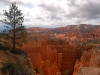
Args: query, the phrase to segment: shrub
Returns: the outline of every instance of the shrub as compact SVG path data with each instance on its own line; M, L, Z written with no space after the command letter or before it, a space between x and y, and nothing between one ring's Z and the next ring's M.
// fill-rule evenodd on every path
M28 53L24 50L22 50L17 48L15 49L11 49L11 47L9 45L0 43L0 50L6 51L10 51L10 53L22 55L26 55L24 56L29 57Z
M7 45L1 44L0 42L0 50L4 50L5 51L10 50L10 47Z
M22 67L22 65L18 63L11 62L7 62L5 63L4 63L2 67L0 69L2 73L7 74L9 73L9 75L32 75L32 73L30 73Z
M63 73L63 75L69 75L69 70L65 70Z
M39 75L45 75L44 72L40 72Z
M10 52L14 54L17 54L22 55L22 54L28 57L29 57L28 53L26 51L16 48L17 49L12 49Z

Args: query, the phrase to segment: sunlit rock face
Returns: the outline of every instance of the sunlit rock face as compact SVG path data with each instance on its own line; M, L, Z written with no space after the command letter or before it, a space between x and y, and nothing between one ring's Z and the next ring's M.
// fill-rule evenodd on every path
M88 67L80 67L78 74L79 75L100 75L100 68Z
M80 61L78 60L77 59L76 63L74 67L74 71L73 75L84 75L82 74L87 75L99 75L100 73L100 50L96 49L92 49L94 50L84 51L83 53Z
M76 60L81 58L82 53L84 50L88 50L92 48L93 47L85 47L78 45L79 46L65 45L50 45L50 46L45 43L43 43L43 41L41 42L36 43L38 42L31 42L27 44L29 45L24 45L24 48L29 54L30 55L33 66L34 71L37 67L40 73L41 72L42 72L46 74L47 75L53 75L58 74L56 75L60 74L59 75L63 73L65 70L69 70L70 74L68 75L72 75L74 68L74 67Z

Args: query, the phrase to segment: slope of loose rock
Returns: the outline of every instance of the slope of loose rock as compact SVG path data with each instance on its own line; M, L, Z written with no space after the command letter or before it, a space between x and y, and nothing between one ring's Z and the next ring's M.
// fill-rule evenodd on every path
M20 63L24 68L33 73L32 66L31 61L30 63L30 58L27 57L23 55L17 55L13 54L8 51L6 51L0 50L0 67L2 67L4 63L10 61L8 62ZM5 74L2 74L0 71L0 75L3 75Z

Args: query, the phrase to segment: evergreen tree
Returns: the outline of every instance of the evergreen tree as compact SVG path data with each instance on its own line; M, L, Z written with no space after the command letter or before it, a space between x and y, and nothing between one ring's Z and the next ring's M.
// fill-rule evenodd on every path
M27 33L25 28L26 27L22 25L22 24L24 20L23 13L22 15L21 10L18 10L18 6L16 6L16 3L11 3L10 8L9 6L9 11L4 10L4 13L5 19L2 20L2 23L5 23L5 26L3 26L7 28L2 32L6 34L5 35L6 40L10 40L10 43L13 43L11 44L13 49L15 49L17 47L21 47L23 42L24 44L26 41Z

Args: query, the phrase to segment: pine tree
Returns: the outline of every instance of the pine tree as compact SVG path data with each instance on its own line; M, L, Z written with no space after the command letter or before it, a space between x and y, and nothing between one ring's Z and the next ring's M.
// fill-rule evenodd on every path
M4 13L5 19L1 20L3 21L1 22L5 24L4 28L5 27L7 28L2 32L6 34L6 36L5 34L6 40L10 40L13 41L9 43L12 43L12 48L15 49L17 47L21 47L23 42L24 44L26 41L27 33L25 28L26 27L22 25L22 24L24 20L23 12L22 14L21 11L22 10L18 10L18 6L16 6L16 3L11 3L10 8L9 6L9 11L4 10Z

